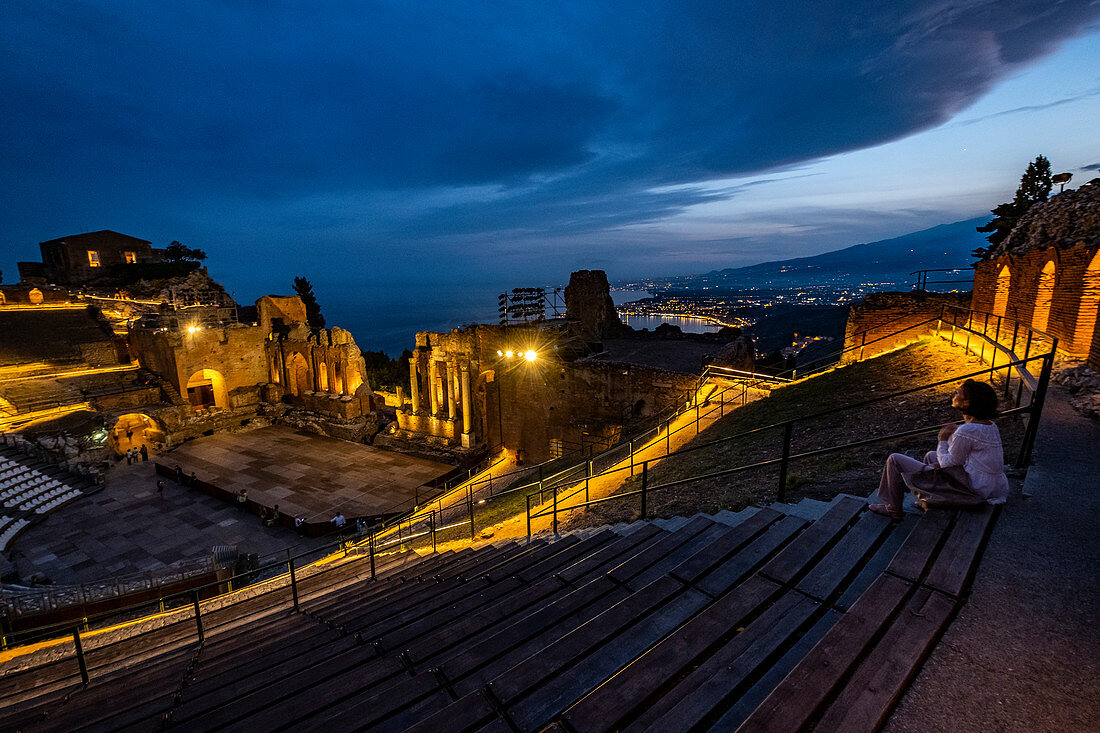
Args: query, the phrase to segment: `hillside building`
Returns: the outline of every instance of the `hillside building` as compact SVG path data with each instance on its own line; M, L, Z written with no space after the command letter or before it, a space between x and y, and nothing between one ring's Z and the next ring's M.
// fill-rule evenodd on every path
M41 281L61 285L81 285L100 276L109 268L116 266L143 264L161 261L163 250L152 248L150 241L109 230L71 235L43 242L39 244L42 255L42 263L22 262L18 263L21 280L25 282Z

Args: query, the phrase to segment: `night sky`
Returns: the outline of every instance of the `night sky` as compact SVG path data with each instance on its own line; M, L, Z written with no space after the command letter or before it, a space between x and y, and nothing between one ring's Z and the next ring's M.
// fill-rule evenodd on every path
M157 247L176 239L209 252L211 273L248 299L287 288L292 275L310 275L319 294L334 286L469 281L562 282L572 268L604 268L613 279L690 273L824 251L979 215L1011 196L1024 166L1040 152L1079 183L1100 174L1100 2L760 2L409 2L66 2L7 0L0 7L0 84L3 89L0 228L5 282L16 280L16 259L38 259L38 241L104 227L152 240Z

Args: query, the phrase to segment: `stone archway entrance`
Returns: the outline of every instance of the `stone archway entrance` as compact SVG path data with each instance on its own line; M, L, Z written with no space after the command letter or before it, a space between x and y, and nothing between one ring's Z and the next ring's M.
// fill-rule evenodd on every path
M292 395L296 397L301 397L307 392L313 391L309 376L309 370L307 362L300 352L294 352L287 364L288 380L288 387Z
M143 444L151 448L154 444L165 441L165 433L155 420L147 415L140 413L130 413L120 416L114 426L110 429L108 437L109 444L116 454L121 455L131 448L139 449Z
M186 386L186 398L195 410L212 409L228 409L228 396L224 378L222 374L216 370L210 369L202 369L192 375L189 379Z

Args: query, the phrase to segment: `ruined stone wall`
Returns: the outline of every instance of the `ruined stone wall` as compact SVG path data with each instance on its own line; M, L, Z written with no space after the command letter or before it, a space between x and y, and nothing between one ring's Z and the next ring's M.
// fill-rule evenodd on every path
M622 325L611 297L609 285L605 272L601 270L582 270L571 274L570 280L564 291L564 295L567 311L566 317L575 323L578 335L586 341L596 341L605 337L609 330Z
M975 276L974 305L976 310L1002 315L1045 331L1059 340L1059 350L1071 356L1086 359L1093 368L1100 368L1100 333L1097 312L1100 305L1100 245L1081 242L1070 248L1054 247L1025 250L1016 254L1008 254L978 263Z
M501 374L497 381L501 394L503 442L510 449L524 451L527 462L541 462L551 458L552 441L559 441L564 452L597 452L619 436L624 425L634 420L673 409L686 403L695 392L697 377L634 365L582 361L571 363L532 364L536 369L519 369ZM491 426L490 432L499 430L499 426Z
M264 345L265 335L261 328L235 324L229 324L217 327L208 327L193 333L183 330L164 330L133 328L129 334L131 352L143 367L164 377L186 398L188 381L195 373L205 369L217 371L224 380L229 408L237 408L260 403L260 387L268 382L268 368Z
M946 306L968 307L970 298L968 293L957 294L892 292L870 294L863 300L850 306L845 335L843 363L849 363L864 358L869 358L891 351L926 335L936 326L919 326L924 322L940 316Z

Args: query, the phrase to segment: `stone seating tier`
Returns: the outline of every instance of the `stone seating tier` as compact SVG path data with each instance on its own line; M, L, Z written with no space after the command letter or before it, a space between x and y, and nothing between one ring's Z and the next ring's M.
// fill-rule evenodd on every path
M813 520L766 508L751 512L622 527L434 555L371 582L362 559L346 564L335 589L300 582L300 614L293 611L284 585L277 604L252 599L206 614L205 642L197 644L193 615L186 613L160 629L87 652L92 684L82 689L73 661L0 676L0 726L36 726L44 730L275 730L539 730L558 725L575 731L705 729L726 730L873 729L880 724L955 609L960 605L995 516L991 507L969 512L937 510L896 523L868 512L864 501L844 496Z

